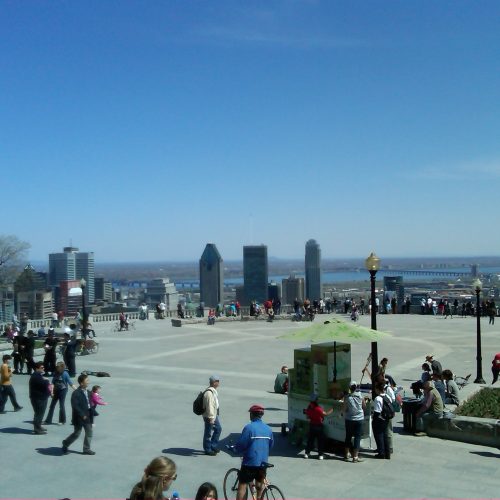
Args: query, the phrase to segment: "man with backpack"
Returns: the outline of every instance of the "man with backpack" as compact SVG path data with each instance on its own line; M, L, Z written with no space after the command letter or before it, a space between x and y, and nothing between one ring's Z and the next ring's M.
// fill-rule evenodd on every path
M222 429L219 419L219 402L217 389L220 383L219 377L213 374L209 379L209 386L203 393L203 413L204 425L203 448L206 455L214 456L220 451L218 448L219 439Z
M385 382L377 382L375 385L375 391L377 395L374 401L374 412L372 420L372 428L377 447L377 454L374 458L383 459L391 459L390 446L388 432L389 421L394 417L394 410L390 401L385 391Z

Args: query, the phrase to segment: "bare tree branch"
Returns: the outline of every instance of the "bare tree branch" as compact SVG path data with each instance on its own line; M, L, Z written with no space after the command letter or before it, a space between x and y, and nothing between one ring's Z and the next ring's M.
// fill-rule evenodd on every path
M28 242L21 241L15 235L0 235L0 285L5 283L10 275L15 274L16 267L25 256L26 253L31 246Z

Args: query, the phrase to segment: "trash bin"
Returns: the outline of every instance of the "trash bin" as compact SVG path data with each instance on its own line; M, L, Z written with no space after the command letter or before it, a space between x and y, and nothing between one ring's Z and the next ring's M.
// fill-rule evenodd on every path
M416 415L421 404L421 400L413 398L403 398L402 403L403 423L403 427L405 431L415 433L416 431Z

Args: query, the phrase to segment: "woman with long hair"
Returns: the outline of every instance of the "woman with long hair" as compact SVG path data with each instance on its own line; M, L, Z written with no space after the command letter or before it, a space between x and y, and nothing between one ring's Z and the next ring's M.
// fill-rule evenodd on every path
M199 488L196 494L195 500L218 500L218 495L216 487L210 482L204 482Z
M172 460L163 456L161 456L153 459L145 469L142 479L134 486L130 495L130 500L164 500L163 492L168 490L173 481L177 479L176 465Z

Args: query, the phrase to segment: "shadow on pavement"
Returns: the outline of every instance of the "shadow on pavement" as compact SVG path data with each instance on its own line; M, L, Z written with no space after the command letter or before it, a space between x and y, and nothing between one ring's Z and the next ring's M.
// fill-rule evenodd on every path
M28 434L32 435L34 431L27 429L15 427L6 427L8 428L4 428L0 429L0 432L4 433L13 434Z
M488 458L500 458L500 453L484 452L475 451L471 451L470 453L475 455L482 456Z
M204 455L204 451L202 450L197 450L190 448L167 448L162 450L162 453L183 456L193 456Z
M45 448L36 448L36 450L39 454L47 456L62 456L64 455L61 447L49 447ZM71 453L71 451L68 452Z

